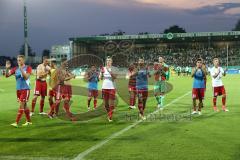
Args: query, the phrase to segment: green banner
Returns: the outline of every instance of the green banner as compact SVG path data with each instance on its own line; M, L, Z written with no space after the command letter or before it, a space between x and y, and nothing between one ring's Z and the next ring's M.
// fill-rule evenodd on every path
M116 40L133 39L156 39L165 38L169 39L178 38L186 38L191 37L189 38L198 37L204 37L221 36L238 36L240 35L240 31L230 31L226 32L201 32L183 33L177 33L159 34L155 34L137 35L130 35L112 36L104 36L106 40Z

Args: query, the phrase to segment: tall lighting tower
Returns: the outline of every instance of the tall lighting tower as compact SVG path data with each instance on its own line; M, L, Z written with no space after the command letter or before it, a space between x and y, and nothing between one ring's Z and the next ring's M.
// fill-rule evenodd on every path
M22 0L24 1L24 42L25 54L24 52L26 60L28 59L28 30L27 15L27 7L26 0Z

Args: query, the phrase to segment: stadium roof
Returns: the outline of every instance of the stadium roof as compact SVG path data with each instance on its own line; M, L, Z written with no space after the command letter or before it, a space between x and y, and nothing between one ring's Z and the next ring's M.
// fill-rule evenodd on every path
M154 34L134 35L128 35L100 36L83 37L69 38L70 41L79 42L90 42L103 41L107 41L128 40L132 40L149 41L147 40L154 41L158 40L167 41L181 40L194 39L202 39L211 38L211 40L220 40L238 40L239 42L240 35L240 31L227 31L225 32L200 32L182 33L178 33L158 34Z

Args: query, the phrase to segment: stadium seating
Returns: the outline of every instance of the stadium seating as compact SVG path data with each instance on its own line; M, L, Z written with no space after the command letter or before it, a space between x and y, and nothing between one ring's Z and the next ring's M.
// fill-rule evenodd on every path
M135 48L129 53L129 57L128 58L129 62L136 62L139 57L143 57L146 61L146 62L150 62L157 61L157 60L159 56L163 56L169 65L178 66L194 66L196 58L203 58L205 63L208 65L211 65L213 57L217 57L221 59L222 65L226 65L227 57L227 49L225 48L221 49L217 48L213 48L205 49L206 48L200 49L172 49L152 48ZM240 61L239 56L240 58L240 48L229 48L228 52L229 56L229 65L239 65Z

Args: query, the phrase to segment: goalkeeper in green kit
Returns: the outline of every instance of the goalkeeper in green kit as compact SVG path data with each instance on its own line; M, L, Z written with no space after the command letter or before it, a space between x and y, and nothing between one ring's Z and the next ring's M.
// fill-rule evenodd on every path
M155 97L157 101L157 108L161 110L163 110L164 104L164 96L166 92L167 87L166 85L166 81L169 80L170 75L169 68L167 64L165 64L164 59L163 57L159 57L159 62L154 64L154 75L155 79L154 92Z

